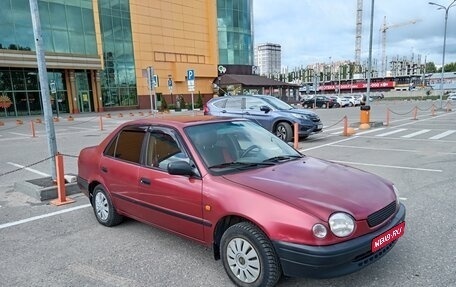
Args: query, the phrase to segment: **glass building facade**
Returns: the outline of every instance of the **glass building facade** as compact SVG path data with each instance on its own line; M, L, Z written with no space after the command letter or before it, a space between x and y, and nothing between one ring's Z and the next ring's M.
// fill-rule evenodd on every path
M94 59L98 57L93 8L91 0L66 1L58 0L39 0L38 4L42 35L48 70L47 76L50 84L55 88L55 93L51 94L51 105L56 112L84 111L83 105L91 106L89 97L94 89L94 84L91 80L88 69L100 66L97 62L102 62L96 59L93 66L82 64L79 69L73 69L89 58ZM35 46L29 0L1 0L0 6L0 96L3 102L0 116L13 116L41 114L42 110L41 90L37 68ZM69 101L71 93L85 95L85 101L79 101L79 96L74 103ZM61 60L64 55L70 55L67 59Z
M219 48L219 64L226 65L253 65L254 60L253 35L253 0L218 0L217 5L218 44Z
M137 96L135 67L130 12L129 0L119 0L115 1L109 0L99 0L100 25L101 31L103 52L104 68L101 75L101 87L104 106L134 106L138 104Z

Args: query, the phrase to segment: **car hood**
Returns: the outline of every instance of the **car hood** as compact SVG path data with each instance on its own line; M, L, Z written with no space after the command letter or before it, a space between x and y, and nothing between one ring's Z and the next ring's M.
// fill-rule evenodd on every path
M278 199L314 215L322 220L327 220L333 212L340 211L349 213L357 220L362 220L372 213L384 207L396 199L392 186L390 182L375 175L350 167L310 157L303 158L266 168L262 168L234 174L224 175L227 180L250 188Z

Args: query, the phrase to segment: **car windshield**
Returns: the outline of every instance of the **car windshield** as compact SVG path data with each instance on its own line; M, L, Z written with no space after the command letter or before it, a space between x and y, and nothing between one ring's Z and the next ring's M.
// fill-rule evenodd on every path
M243 121L232 121L212 123L208 123L192 126L185 128L185 132L207 168L213 173L222 174L232 172L239 172L248 169L262 168L301 158L303 155L298 152L278 137L253 122L241 120Z
M293 109L293 107L279 99L274 97L265 97L264 100L266 101L272 106L276 109L279 110L288 110Z

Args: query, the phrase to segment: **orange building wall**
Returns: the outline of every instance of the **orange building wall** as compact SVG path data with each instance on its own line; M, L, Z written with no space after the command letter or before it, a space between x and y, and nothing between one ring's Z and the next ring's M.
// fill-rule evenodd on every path
M212 81L217 75L218 54L217 35L216 1L212 0L155 0L151 1L137 0L130 0L130 7L137 82L139 101L141 106L149 102L149 93L145 69L151 65L159 78L159 86L155 91L164 95L170 94L167 84L169 74L174 82L172 94L176 95L181 94L190 94L187 87L186 75L189 68L195 70L195 94L212 94Z

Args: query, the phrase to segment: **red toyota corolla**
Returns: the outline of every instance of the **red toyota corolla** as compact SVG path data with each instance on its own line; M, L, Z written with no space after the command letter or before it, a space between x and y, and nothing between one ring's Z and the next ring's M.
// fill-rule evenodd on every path
M391 182L372 174L346 166L303 155L270 132L248 120L199 116L186 117L181 116L165 119L152 118L125 123L112 132L100 145L83 149L78 157L78 184L90 200L97 220L103 225L112 226L119 224L125 216L156 226L212 247L216 260L221 258L228 276L237 286L274 286L282 275L320 278L340 276L359 270L384 256L404 233L405 206L399 202L396 188Z

